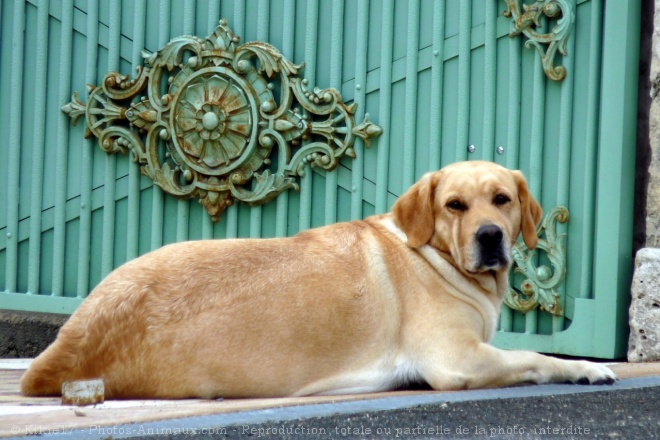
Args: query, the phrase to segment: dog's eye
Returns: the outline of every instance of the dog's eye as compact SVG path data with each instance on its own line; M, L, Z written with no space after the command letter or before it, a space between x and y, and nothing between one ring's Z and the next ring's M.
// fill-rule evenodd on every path
M450 200L446 205L449 209L457 211L465 211L467 208L464 204L457 200Z
M493 201L495 205L500 206L504 205L510 202L511 200L508 196L501 194L499 194L495 196Z

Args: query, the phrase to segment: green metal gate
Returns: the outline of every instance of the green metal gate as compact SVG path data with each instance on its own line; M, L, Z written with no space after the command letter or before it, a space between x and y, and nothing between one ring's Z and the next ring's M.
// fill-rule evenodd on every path
M167 243L204 238L285 236L308 228L383 212L422 174L458 160L485 159L523 170L547 213L558 207L568 208L569 222L548 224L558 235L547 239L560 244L565 233L565 279L546 292L558 305L554 315L536 306L525 313L505 308L495 343L501 347L607 358L624 356L627 338L627 313L631 265L634 165L640 0L382 0L241 0L229 1L3 0L0 6L0 151L0 211L0 308L70 314L105 275L124 262ZM222 17L243 42L267 41L295 64L306 63L299 75L312 87L339 89L345 103L358 103L354 121L361 122L367 114L383 131L366 150L361 139L354 141L355 159L344 157L335 171L309 170L298 180L300 191L286 191L268 203L253 207L238 202L221 213L216 224L198 201L174 199L142 175L129 154L105 154L95 138L84 139L85 123L72 124L63 108L77 91L82 102L88 100L86 84L100 85L107 71L133 75L144 62L142 48L153 54L177 36L212 34ZM563 269L555 267L550 256L532 257L535 281L539 286ZM516 19L524 3L532 6L539 23ZM551 79L554 64L565 68L565 78ZM545 44L538 35L550 35L555 43ZM525 282L514 275L514 287Z

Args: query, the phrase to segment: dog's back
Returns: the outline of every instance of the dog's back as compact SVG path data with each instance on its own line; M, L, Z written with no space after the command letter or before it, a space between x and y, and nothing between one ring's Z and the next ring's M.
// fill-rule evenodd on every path
M294 394L304 387L347 367L347 360L365 356L364 346L374 346L374 327L383 326L383 314L390 306L383 303L374 287L389 277L366 267L379 260L389 242L364 222L351 222L304 232L292 238L260 240L217 240L170 245L125 264L103 280L61 330L56 341L36 359L20 381L23 395L59 395L63 382L96 378L104 379L106 397L216 397ZM313 369L303 368L305 359L324 359Z

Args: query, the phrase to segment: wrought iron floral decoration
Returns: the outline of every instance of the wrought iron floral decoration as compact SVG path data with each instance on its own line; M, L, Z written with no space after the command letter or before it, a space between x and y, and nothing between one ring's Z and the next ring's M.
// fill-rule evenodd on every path
M556 316L563 316L563 311L560 295L557 290L565 278L566 270L566 257L565 246L566 234L556 234L557 222L566 223L569 217L568 210L564 207L556 207L548 212L537 232L540 237L545 232L545 238L539 238L537 249L545 253L552 267L542 265L538 266L535 252L529 251L525 244L520 242L514 246L512 252L515 264L514 272L520 273L526 278L522 283L519 291L510 289L504 300L505 304L513 309L525 312L538 307Z
M242 45L223 19L219 25L209 37L182 36L174 39L156 53L143 52L145 64L133 79L116 72L106 74L101 86L88 85L89 98L85 105L74 92L71 102L62 107L75 124L83 114L87 124L85 137L97 136L101 148L108 153L125 153L129 150L143 173L168 193L180 198L199 198L214 221L218 221L222 211L236 200L252 205L264 204L291 187L297 189L296 176L304 176L307 164L333 171L342 156L355 157L354 142L360 136L368 147L370 139L381 134L383 129L366 119L357 126L353 117L357 104L346 105L336 89L307 89L307 81L296 76L303 65L295 65L269 44L251 41ZM276 163L271 163L271 153L278 149ZM169 85L166 91L162 87L165 77Z
M527 37L526 47L536 47L541 58L544 71L548 78L557 81L563 80L566 75L566 68L562 66L554 66L554 59L558 50L562 55L567 56L566 46L575 18L573 10L567 0L536 0L531 4L522 4L523 11L521 12L518 0L505 0L508 8L503 15L514 20L514 27L508 36L513 37L523 34ZM547 33L538 33L534 29L541 27L541 19L543 15L549 18L558 18L556 25Z

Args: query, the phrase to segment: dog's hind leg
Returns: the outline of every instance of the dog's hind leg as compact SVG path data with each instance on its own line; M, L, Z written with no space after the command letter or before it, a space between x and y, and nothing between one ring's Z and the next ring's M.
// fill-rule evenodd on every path
M64 381L77 379L79 358L82 335L77 335L67 331L63 327L56 341L34 360L20 381L20 392L26 396L61 396L61 388Z

